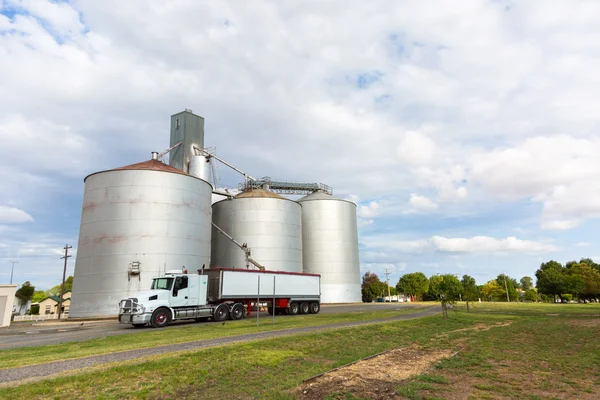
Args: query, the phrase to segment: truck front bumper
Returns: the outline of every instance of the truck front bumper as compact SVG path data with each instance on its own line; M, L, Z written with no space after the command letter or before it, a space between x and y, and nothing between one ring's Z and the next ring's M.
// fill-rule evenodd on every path
M124 324L145 324L149 322L151 318L151 314L119 314L119 323Z

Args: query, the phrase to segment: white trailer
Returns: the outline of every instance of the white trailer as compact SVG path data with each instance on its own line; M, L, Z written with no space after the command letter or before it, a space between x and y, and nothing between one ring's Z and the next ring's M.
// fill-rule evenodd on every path
M189 274L178 271L167 272L165 276L154 278L150 290L137 293L136 296L121 300L119 307L119 322L139 327L149 324L155 327L164 327L174 320L189 319L201 320L209 317L217 321L224 321L228 319L238 320L250 315L253 304L266 303L270 313L293 315L300 314L317 314L320 310L320 275L276 271L218 268L203 270L196 274Z

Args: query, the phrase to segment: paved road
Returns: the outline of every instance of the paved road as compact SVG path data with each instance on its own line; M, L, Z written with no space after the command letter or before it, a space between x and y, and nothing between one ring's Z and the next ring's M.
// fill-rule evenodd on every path
M67 324L60 326L54 321L51 326L45 326L41 324L34 326L30 323L16 323L9 328L0 330L0 350L5 349L29 346L37 346L85 340L109 336L136 333L141 331L129 325L121 325L114 321L104 321L90 325L77 325ZM373 311L390 309L395 310L418 306L410 303L368 303L364 304L322 305L321 313L326 314ZM203 326L208 326L213 322L197 323L193 321L182 321L162 329L176 329L194 324L201 328ZM261 313L261 317L270 318L269 314ZM293 318L293 316L279 316L275 318Z
M315 326L257 333L207 340L198 341L120 352L88 357L8 369L0 369L0 382L7 383L20 381L25 379L44 378L57 374L80 369L109 363L127 361L150 356L187 350L201 349L256 340L267 339L304 333L311 333L335 328L352 327L376 323L420 318L437 314L441 311L439 305L409 314L405 314L390 318L376 320L339 323L322 326Z

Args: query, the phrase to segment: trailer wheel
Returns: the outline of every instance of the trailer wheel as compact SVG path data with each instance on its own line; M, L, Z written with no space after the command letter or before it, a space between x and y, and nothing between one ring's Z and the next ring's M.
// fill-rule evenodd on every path
M155 310L152 316L151 321L152 326L156 328L159 328L167 326L171 321L171 317L170 312L168 309L164 308L160 308L156 310Z
M288 311L289 315L297 315L299 312L299 305L297 302L294 302L290 303Z
M305 302L302 302L300 305L300 313L303 314L308 314L310 309L309 308L309 303Z
M237 304L234 304L232 308L231 307L230 315L233 320L239 320L243 318L244 318L245 311L243 305L239 303L235 303Z
M227 305L223 303L224 304L219 304L215 310L213 315L213 319L218 322L221 322L227 320L229 316L229 309Z
M319 313L320 309L320 303L318 302L313 302L311 303L310 304L310 312L311 314L315 314Z

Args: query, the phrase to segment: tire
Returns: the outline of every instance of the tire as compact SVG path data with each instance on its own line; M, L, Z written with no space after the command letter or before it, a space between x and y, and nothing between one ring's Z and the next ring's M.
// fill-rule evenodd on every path
M145 322L144 324L132 324L134 328L138 329L142 328L146 326Z
M157 328L161 328L167 326L171 321L171 315L170 311L166 308L160 308L156 310L155 310L151 318L151 323L153 327Z
M235 303L231 309L230 314L231 319L235 320L239 320L244 318L245 316L245 310L243 305L239 303Z
M291 303L290 304L288 310L289 315L296 315L299 313L300 309L299 305L297 302L293 302Z
M273 315L273 309L272 307L268 307L268 311L269 315Z
M302 302L300 305L300 313L303 314L308 314L310 309L309 307L309 303L305 302Z
M228 319L229 315L229 308L226 304L222 303L217 306L213 314L213 319L218 322L222 322Z
M310 314L315 314L319 313L320 309L320 303L318 302L311 302L310 305L310 311L309 309Z

